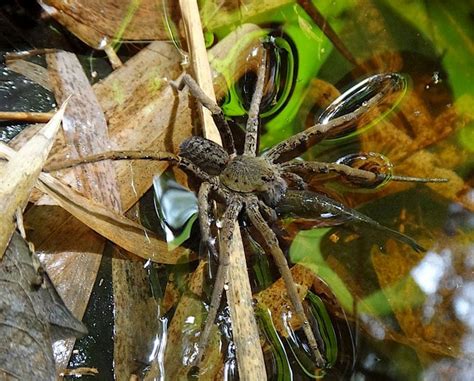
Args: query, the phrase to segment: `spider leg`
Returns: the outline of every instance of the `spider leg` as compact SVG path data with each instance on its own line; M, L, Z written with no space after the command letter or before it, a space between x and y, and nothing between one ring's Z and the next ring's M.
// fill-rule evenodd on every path
M374 172L357 168L353 168L344 164L312 161L308 162L294 161L280 164L279 167L283 172L283 176L294 175L295 173L312 173L323 174L334 173L339 175L355 185L366 187L373 187L380 184L386 180L397 181L406 181L426 183L431 182L446 182L448 179L432 178L420 178L414 177L392 176L391 174L375 173Z
M306 183L302 177L296 173L294 173L289 171L285 171L281 174L284 178L289 180L294 183L299 190L303 190L307 188L307 184Z
M278 216L274 209L270 207L261 200L258 200L257 202L260 209L263 213L267 221L273 222L277 221L278 217Z
M374 81L391 81L391 85L384 86L382 90L365 102L355 110L351 112L323 123L319 123L301 132L274 146L262 155L266 157L272 162L280 162L287 161L296 157L324 139L334 137L347 132L353 127L355 122L365 113L373 107L380 103L381 100L394 89L399 89L398 77L388 74L387 75L374 78Z
M231 155L236 153L233 137L229 126L225 118L222 109L217 104L217 103L204 93L195 80L188 74L185 74L176 81L171 81L170 83L176 90L182 90L186 84L195 99L196 99L211 112L212 116L221 136L224 149Z
M215 245L215 239L212 238L211 233L211 228L210 214L212 210L211 206L209 202L209 197L212 186L209 182L203 182L200 187L198 194L199 218L201 235L201 239L206 245L213 258L218 258L218 254Z
M214 184L216 180L211 176L202 170L187 159L171 153L166 152L148 151L108 151L88 156L81 158L48 165L44 170L47 172L51 172L69 168L79 165L97 162L107 160L144 160L165 161L171 164L176 165L182 169L192 173L201 180Z
M258 131L259 119L259 111L261 102L263 95L263 90L265 81L266 65L266 50L263 48L261 62L258 68L257 76L257 80L249 111L249 114L246 126L245 142L244 149L244 154L252 156L257 156Z
M288 263L281 249L277 238L275 234L265 221L261 214L256 202L251 202L246 205L247 213L252 223L261 233L271 253L283 279L291 302L299 319L301 320L304 332L307 338L312 351L315 357L317 366L324 367L325 361L319 349L316 339L307 319L302 303L299 298L295 283L288 265Z
M211 297L211 301L205 325L200 337L198 348L198 354L195 362L198 366L201 361L208 343L209 335L212 327L214 323L221 300L224 287L227 277L229 263L230 249L232 241L235 223L242 208L242 202L238 199L233 199L229 204L223 216L222 225L222 229L220 233L220 237L219 264Z
M290 190L285 193L276 208L278 214L283 215L304 218L309 218L314 219L316 215L321 217L327 215L327 219L331 221L333 225L339 225L348 222L365 224L375 229L380 232L383 232L403 243L407 244L414 250L418 252L427 251L410 237L383 225L354 209L348 207L319 193L308 191L298 191Z

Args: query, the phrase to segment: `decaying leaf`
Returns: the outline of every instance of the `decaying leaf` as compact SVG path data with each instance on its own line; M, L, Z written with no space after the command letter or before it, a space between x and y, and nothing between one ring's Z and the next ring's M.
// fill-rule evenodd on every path
M280 335L284 337L288 337L290 327L295 330L301 327L301 323L298 319L289 301L285 285L281 277L269 287L254 296L258 303L260 308L266 309L270 310L274 325ZM296 265L291 268L292 276L296 283L298 292L301 300L305 298L307 292L311 287L315 280L315 276L312 271L300 265Z
M169 253L167 244L155 235L142 226L113 211L82 196L72 189L67 187L51 177L43 174L41 177L41 184L38 184L39 188L53 197L56 202L69 212L88 226L113 242L131 252L136 254L140 257L162 263L174 263L188 261L190 252L183 248L176 248L173 252Z
M20 234L15 232L0 264L0 341L0 376L9 376L13 379L24 380L36 379L47 380L56 380L56 374L52 346L52 341L59 339L73 336L78 337L88 332L81 322L77 320L65 306L47 275L42 268L35 254L31 253L25 241L21 238Z
M66 105L66 102L46 126L41 129L31 140L17 152L11 155L9 162L0 168L0 213L1 217L0 228L0 260L3 255L15 227L15 213L22 213L26 205L32 189L45 162L54 141L55 136L59 128Z
M127 379L133 374L138 374L142 367L150 361L149 356L153 352L160 319L158 303L151 292L149 283L148 272L141 261L135 261L117 256L112 261L112 274L114 302L114 374L117 379Z
M193 360L196 355L196 349L199 338L199 331L202 324L203 308L203 304L199 297L202 295L202 287L204 278L205 262L200 262L197 268L192 275L189 282L188 289L182 294L173 316L168 331L166 346L164 353L164 363L160 364L163 359L157 358L153 360L150 371L145 380L154 380L157 376L168 377L185 380ZM205 373L200 375L204 379L214 379L222 366L223 356L220 349L220 341L217 327L214 326L206 356L203 358L202 371ZM161 374L163 368L166 374ZM164 364L164 368L159 367Z
M466 326L466 317L460 310L456 309L456 304L465 298L466 289L456 287L469 282L471 277L470 270L466 265L469 255L469 247L472 240L472 234L465 234L460 232L455 236L450 238L439 232L434 236L438 237L437 242L426 255L415 255L411 253L406 253L400 245L394 242L388 242L385 255L374 248L372 255L372 259L376 273L382 289L390 305L403 332L422 358L428 353L462 357L465 350L468 357L470 352L463 348L464 342L471 334Z
M157 40L167 40L171 38L168 23L172 23L171 17L176 15L177 4L165 0L115 1L90 1L76 0L68 2L53 0L45 0L43 4L45 10L67 28L72 33L91 46L97 48L102 48L111 43L134 40L148 41Z

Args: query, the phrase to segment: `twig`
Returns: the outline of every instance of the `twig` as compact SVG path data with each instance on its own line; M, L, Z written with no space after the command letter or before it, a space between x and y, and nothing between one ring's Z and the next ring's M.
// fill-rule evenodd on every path
M47 123L55 114L50 112L45 113L33 112L14 112L0 111L0 120L17 121L33 123Z
M105 46L104 50L113 68L113 69L117 69L122 66L122 63L119 57L115 51L112 45L108 45L106 46Z
M241 271L246 268L246 263L240 230L237 225L233 235L228 276L229 286L226 291L230 309L234 341L236 348L240 380L266 380L265 365L252 303L252 295L247 271ZM196 0L180 0L181 11L184 23L195 76L198 83L207 95L215 100L215 97L207 54L205 47L198 7ZM218 131L212 119L210 112L201 108L203 116L203 129L205 137L222 145Z

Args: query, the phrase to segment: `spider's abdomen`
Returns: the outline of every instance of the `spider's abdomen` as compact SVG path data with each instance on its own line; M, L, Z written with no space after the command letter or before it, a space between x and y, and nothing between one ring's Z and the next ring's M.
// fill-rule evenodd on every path
M286 190L287 185L276 169L264 158L260 157L243 156L237 156L230 161L222 172L219 177L221 182L230 189L237 192L246 193L256 192L262 195L266 203L272 205L278 202L278 201Z
M189 160L210 175L217 175L221 173L229 159L228 153L219 145L205 138L197 136L193 136L183 141L180 146L180 156L181 156Z

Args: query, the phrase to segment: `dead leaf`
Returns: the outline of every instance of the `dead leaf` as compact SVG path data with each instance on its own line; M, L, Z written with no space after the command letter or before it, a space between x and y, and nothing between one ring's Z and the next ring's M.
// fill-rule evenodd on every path
M166 373L163 376L159 367L159 357L153 360L150 371L144 380L155 380L158 374L166 378L170 377L182 380L187 379L187 373L190 369L190 365L196 353L196 348L199 337L199 333L203 324L202 319L204 314L202 301L198 298L202 295L202 289L204 278L205 262L201 261L197 268L192 275L187 290L182 294L171 321L168 331L167 340L164 357L164 368ZM215 325L210 334L209 346L203 359L201 368L204 373L199 376L205 379L213 379L222 366L223 356L220 349L220 335Z
M68 103L64 103L62 107L45 127L17 152L11 155L8 163L0 168L0 210L2 221L0 224L0 260L3 255L15 227L15 215L17 212L22 213L26 205L32 189L45 162L54 141L55 136L60 126L65 108Z
M253 296L255 297L261 308L270 310L271 315L276 329L281 336L286 337L291 333L288 330L288 323L294 331L301 327L301 323L297 317L288 297L284 281L280 278L269 287ZM296 265L291 268L291 272L297 286L298 295L302 301L305 297L307 292L313 284L316 277L312 271L300 265ZM290 320L287 316L291 316Z
M470 334L460 314L456 313L455 305L457 298L462 298L463 287L457 288L450 283L454 281L460 286L468 282L471 277L470 271L466 266L466 261L472 236L459 232L452 238L446 236L441 232L436 232L437 241L426 255L407 253L396 242L388 242L385 255L377 250L373 250L372 259L381 287L391 307L402 330L411 344L422 356L427 353L432 353L450 356L463 356L464 349L462 347L464 338Z
M80 321L76 320L66 307L56 291L47 274L43 273L38 260L18 233L14 233L0 265L0 309L2 313L0 319L0 328L2 340L0 347L0 375L20 380L34 379L49 380L56 380L56 374L52 346L52 341L61 338L73 336L78 337L84 335L87 331Z
M172 38L167 26L167 22L172 23L172 17L176 16L177 6L172 2L151 0L129 1L94 0L90 1L76 0L66 2L54 0L45 0L43 6L48 13L79 38L94 48L102 48L111 43L134 40L148 41L157 40L168 40Z
M114 307L114 374L117 379L128 379L130 375L139 373L144 364L150 363L149 355L153 353L158 327L161 323L159 306L151 292L148 275L148 269L143 266L143 261L133 261L127 258L121 258L112 258L112 272Z

